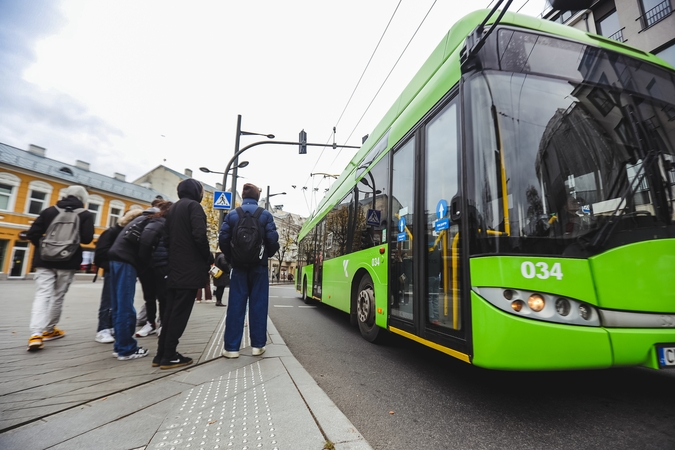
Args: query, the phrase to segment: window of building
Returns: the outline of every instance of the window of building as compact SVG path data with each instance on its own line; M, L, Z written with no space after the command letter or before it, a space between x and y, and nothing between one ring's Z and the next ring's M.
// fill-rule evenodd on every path
M33 181L29 183L29 191L27 199L25 213L33 215L39 215L41 211L48 207L50 203L51 194L53 187L47 183L40 181Z
M20 179L15 175L8 173L0 173L0 210L5 211L13 211L15 203L18 187L20 184Z
M110 227L116 225L118 220L122 217L124 210L125 206L123 202L116 200L110 201L110 206L109 208L107 226Z
M657 52L654 53L665 61L669 63L671 66L675 66L675 40L669 44L671 45L661 49Z
M620 26L617 12L614 10L605 16L596 23L597 32L601 35L606 37L613 38L616 33L620 31L621 27Z
M670 0L641 0L640 2L642 10L642 17L641 15L643 29L650 27L671 14L672 10Z
M90 212L94 215L94 226L100 226L101 216L104 200L103 198L97 195L90 195L88 199L88 203L87 207Z

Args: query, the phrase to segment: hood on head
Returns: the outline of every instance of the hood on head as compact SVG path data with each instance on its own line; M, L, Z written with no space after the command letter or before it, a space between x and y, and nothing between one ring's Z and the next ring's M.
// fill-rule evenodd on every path
M64 190L64 197L73 196L75 197L83 203L83 205L87 205L88 201L88 193L84 187L79 185L71 185Z
M129 223L135 218L142 214L143 210L137 208L128 211L119 219L118 220L117 224L122 227L126 226Z
M201 203L203 189L200 182L191 178L182 181L178 184L177 189L178 197L182 199L183 198L188 198L196 201Z

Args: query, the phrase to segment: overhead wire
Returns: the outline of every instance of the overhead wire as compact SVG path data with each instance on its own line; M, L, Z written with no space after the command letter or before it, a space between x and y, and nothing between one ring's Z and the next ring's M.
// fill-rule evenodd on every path
M411 37L387 75L363 113L356 124L351 132L345 142L348 142L358 126L361 122L384 86L395 69L403 56L429 15L431 11L437 2L437 0L434 1ZM340 155L342 150L340 150L331 164L332 165L337 159Z
M375 55L399 8L402 0L399 1L379 39L364 69L341 113L334 127L334 131L336 129L340 122L363 78ZM310 173L313 173L322 157L326 147L323 147ZM331 134L326 141L328 147L332 134ZM309 181L310 175L306 182Z

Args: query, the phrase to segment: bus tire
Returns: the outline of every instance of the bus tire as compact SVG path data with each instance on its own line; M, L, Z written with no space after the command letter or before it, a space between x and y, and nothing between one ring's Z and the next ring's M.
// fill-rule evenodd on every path
M376 342L381 334L381 329L375 324L375 311L376 307L375 303L374 286L372 279L369 274L365 274L360 279L356 295L356 312L357 320L360 332L364 339L370 342Z

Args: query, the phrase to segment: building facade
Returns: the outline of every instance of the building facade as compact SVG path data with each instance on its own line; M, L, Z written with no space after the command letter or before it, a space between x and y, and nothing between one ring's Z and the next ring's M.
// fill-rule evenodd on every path
M584 31L600 35L654 54L675 67L675 15L673 15L673 0L599 0L592 3L590 9L578 11L559 11L551 10L544 13L543 17Z
M72 185L83 185L89 193L88 209L95 217L95 236L93 242L85 246L84 259L81 269L83 272L95 270L92 266L95 243L101 233L110 226L114 225L127 210L137 208L146 209L159 193L155 190L126 182L124 174L116 173L113 177L91 172L88 162L78 161L73 165L47 158L45 149L31 144L28 151L0 143L0 278L23 278L32 271L31 264L34 248L30 242L22 238L21 234L28 230L41 211L54 204L63 197L63 190Z

